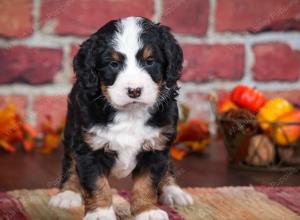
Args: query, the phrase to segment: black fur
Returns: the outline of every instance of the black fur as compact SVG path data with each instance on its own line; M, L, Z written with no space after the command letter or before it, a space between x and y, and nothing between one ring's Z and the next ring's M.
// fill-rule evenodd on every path
M92 192L95 186L95 181L98 176L105 175L109 175L117 156L116 152L107 152L103 150L92 151L88 144L84 142L84 135L86 130L97 124L98 125L106 126L112 122L118 110L113 107L105 97L104 91L102 91L100 84L107 86L112 85L117 75L118 71L108 64L110 62L108 58L112 45L112 36L117 31L116 26L117 19L108 23L100 29L81 45L80 49L74 59L74 70L76 73L77 79L69 96L66 128L64 134L64 140L65 152L62 184L68 180L68 171L74 158L76 162L76 169L83 189L88 193ZM176 82L179 78L182 65L182 51L174 38L170 33L168 28L159 24L155 24L144 18L142 23L144 31L141 36L144 45L148 45L153 48L156 61L154 66L144 66L155 82L163 81L161 88L160 95L165 97L163 101L158 98L157 105L151 109L151 117L147 123L150 126L156 127L173 126L173 132L165 135L168 137L168 145L164 151L145 152L141 151L137 157L137 165L133 172L133 175L138 175L142 172L150 172L153 179L153 185L157 186L161 178L167 171L169 167L169 147L176 135L176 127L178 116L178 112L176 99L178 87ZM140 65L145 65L139 53L137 55Z

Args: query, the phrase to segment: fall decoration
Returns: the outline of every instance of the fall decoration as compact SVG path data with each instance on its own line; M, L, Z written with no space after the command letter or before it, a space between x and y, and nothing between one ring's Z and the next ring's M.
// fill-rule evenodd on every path
M231 109L223 114L222 116L222 120L221 121L224 134L230 138L234 138L236 135L241 134L251 134L249 135L255 134L258 128L256 123L255 122L255 116L253 113L246 109Z
M300 166L300 112L299 105L294 104L283 98L278 97L268 100L260 91L244 85L238 85L229 93L229 97L223 92L219 94L220 98L212 97L211 100L218 124L218 129L223 137L224 143L228 152L230 164L236 167L248 169L284 170L289 168L289 165Z
M299 137L300 139L300 109L288 113L283 115L277 119L278 123L279 124L275 126L274 133L276 143L283 146L293 144Z
M4 108L0 109L0 148L2 148L6 151L10 153L15 153L17 150L17 146L21 145L23 149L27 152L31 151L36 150L43 153L49 153L58 147L58 145L63 128L64 123L58 128L53 128L50 117L42 124L42 128L40 132L24 121L18 113L15 105L9 102Z
M270 123L263 123L266 122L274 122L277 118L286 113L293 111L294 108L293 105L286 100L282 98L275 98L270 100L259 110L259 111L257 115L257 120L262 123L260 124L262 129L266 130L270 129Z
M6 151L12 153L16 152L15 144L21 144L24 150L28 152L32 150L33 146L33 142L37 135L37 131L23 121L20 116L17 112L15 104L8 104L7 106L0 110L0 146Z
M233 109L224 113L219 120L221 131L227 141L225 143L231 157L230 159L237 162L241 160L245 159L248 153L248 146L249 138L257 132L258 128L257 123L255 123L255 115L247 109Z
M187 114L189 111L185 105L183 109L186 113L183 121L182 119L178 124L177 131L177 136L174 142L170 152L172 157L178 160L180 160L189 153L194 152L202 152L207 146L210 142L209 135L208 125L202 121L198 119L188 119L188 115Z
M247 109L255 113L258 112L261 107L265 104L266 100L266 99L262 93L257 90L252 88L248 86L242 85L238 85L240 86L235 87L231 93L230 95L231 99L234 103L240 107Z
M219 113L223 113L233 109L237 109L238 107L231 101L230 96L226 96L222 98L223 99L218 100L217 105L217 109Z
M300 140L299 143L297 145L294 149L292 148L279 148L278 151L280 157L286 164L291 165L299 165L300 163Z
M248 154L246 160L246 162L252 165L259 166L265 166L273 162L275 157L275 149L273 145L270 141L269 138L264 135L254 135L250 140L250 142L248 150Z
M61 142L61 135L63 132L65 121L63 120L60 125L56 128L55 129L52 122L52 118L49 116L47 116L45 121L43 122L41 126L41 130L43 134L42 141L42 145L39 151L43 153L48 154L52 152L58 147L60 142Z

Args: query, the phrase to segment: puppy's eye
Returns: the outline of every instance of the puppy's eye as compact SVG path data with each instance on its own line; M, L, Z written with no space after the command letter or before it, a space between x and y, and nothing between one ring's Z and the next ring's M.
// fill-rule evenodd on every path
M145 64L148 66L152 66L155 62L154 58L150 57L145 61Z
M108 64L114 69L118 69L120 67L120 63L116 61L112 61Z

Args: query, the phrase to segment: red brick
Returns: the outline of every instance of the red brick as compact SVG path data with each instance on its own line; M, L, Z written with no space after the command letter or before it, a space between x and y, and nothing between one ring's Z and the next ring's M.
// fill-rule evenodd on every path
M27 101L28 101L26 96L20 96L15 95L11 96L0 96L0 108L2 108L6 106L9 103L15 104L17 108L18 113L23 117L26 117L27 109Z
M184 81L197 81L195 82L207 81L216 79L233 80L238 80L242 78L244 70L244 46L239 44L225 45L215 44L217 45L184 45L183 47L185 60L184 63L183 74L181 79Z
M72 44L71 46L70 57L70 61L71 61L70 65L72 70L73 70L73 62L74 58L78 51L80 47L80 44ZM75 82L76 78L75 72L72 78L72 82Z
M85 1L79 0L43 0L41 8L41 17L42 29L46 26L52 26L53 32L64 35L89 35L99 29L103 25L110 20L129 16L142 16L150 18L153 16L154 10L154 5L153 0L147 0L143 1L137 0L89 0Z
M264 91L264 93L268 98L272 98L279 97L287 99L289 101L294 104L298 105L300 108L300 89L293 89L295 90L291 90L271 91Z
M80 47L80 44L72 44L71 47L70 58L73 62L73 60L78 51Z
M161 19L161 23L165 25L170 26L174 32L187 34L202 35L206 34L208 24L209 4L209 0L191 0L187 1L181 0L176 1L172 0L164 0L163 3L163 14Z
M31 84L37 84L48 83L52 82L55 75L61 68L62 51L59 49L37 48L30 48L22 46L15 46L17 47L5 48L0 49L0 83L4 83L23 82Z
M281 43L267 43L263 44L256 44L253 48L255 56L255 63L252 69L253 71L254 79L260 81L268 81L277 80L290 81L294 81L298 79L300 74L300 59L299 52L292 50L288 45Z
M53 123L53 127L57 127L65 120L67 108L67 97L65 96L46 96L42 95L44 96L39 96L35 98L34 103L34 111L36 112L37 116L37 127L40 128L41 124L45 122L48 116L49 117L50 117Z
M31 35L33 31L32 5L32 0L12 0L8 1L2 0L4 1L0 1L0 35L7 37L25 37Z
M300 30L300 22L299 18L300 14L300 1L296 0L229 0L219 0L217 4L216 17L216 30L221 32L224 31L228 31L241 32L245 31L256 32L270 30Z

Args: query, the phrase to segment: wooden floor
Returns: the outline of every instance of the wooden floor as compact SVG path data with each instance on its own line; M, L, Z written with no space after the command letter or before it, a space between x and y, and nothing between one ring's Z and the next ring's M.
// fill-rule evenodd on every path
M211 187L220 186L240 186L257 185L280 186L300 186L300 170L294 169L288 170L284 172L261 172L247 171L228 168L226 161L226 155L224 151L224 147L219 143L214 143L203 155L192 155L185 158L181 161L174 161L177 172L177 178L180 185L185 187L190 186L194 187L199 186ZM61 149L50 155L42 155L38 153L32 153L28 154L22 153L18 153L14 155L10 155L5 153L0 152L0 191L4 191L9 190L25 188L30 189L56 187L60 180L62 149ZM113 187L127 189L131 188L131 182L130 178L118 180L112 179L111 184Z

